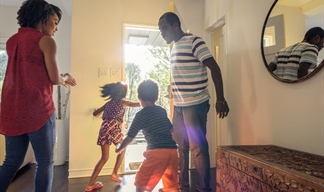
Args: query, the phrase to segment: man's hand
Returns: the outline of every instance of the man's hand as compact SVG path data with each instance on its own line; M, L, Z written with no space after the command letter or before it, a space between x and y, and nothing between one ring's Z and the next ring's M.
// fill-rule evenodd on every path
M216 94L216 98L220 100L217 100L216 103L216 111L218 115L219 113L219 118L223 118L227 116L229 111L229 108L225 99L224 100L223 88L223 84L222 77L220 69L218 65L213 57L212 57L203 61L204 64L210 69L213 81L215 86Z
M227 116L229 112L229 108L227 103L226 100L222 100L224 101L216 101L216 111L219 116L219 118L223 118L222 119Z

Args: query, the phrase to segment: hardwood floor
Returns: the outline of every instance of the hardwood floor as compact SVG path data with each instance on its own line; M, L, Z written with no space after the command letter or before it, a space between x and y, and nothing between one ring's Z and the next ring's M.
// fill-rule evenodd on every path
M89 181L89 177L86 178L68 179L68 162L63 165L59 166L55 166L54 171L53 187L52 190L54 192L84 192L85 187L88 181ZM7 192L34 192L34 182L35 164L29 164L22 168L17 174L10 186ZM109 180L109 176L101 176L96 180L103 182L104 186L102 189L95 190L92 192L134 192L135 190L134 182L135 176L133 173L128 175L123 175L123 183L119 184ZM211 186L214 192L216 191L216 173L215 168L211 168ZM190 176L192 191L194 191L194 187L197 179L197 175L195 170L190 170ZM157 192L159 188L163 187L161 181L155 188L152 192Z

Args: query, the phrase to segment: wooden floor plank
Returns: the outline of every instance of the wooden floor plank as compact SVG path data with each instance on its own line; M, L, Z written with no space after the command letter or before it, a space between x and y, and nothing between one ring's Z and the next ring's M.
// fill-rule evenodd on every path
M68 162L63 165L59 166L55 166L54 171L53 185L52 192L84 192L86 186L89 180L89 177L84 178L80 178L68 179ZM22 168L17 174L12 183L11 183L7 192L34 192L34 176L36 165L34 164L29 164ZM127 175L123 175L123 180L121 184L111 181L108 176L100 176L97 180L102 182L105 186L101 189L95 190L92 192L134 192L135 190L134 182L135 178L135 174L131 174ZM191 170L190 175L191 191L194 191L194 188L197 181L197 175L195 170ZM216 192L216 175L215 168L211 168L211 186L213 190L212 192ZM159 188L163 187L161 181L155 188L152 192L157 192Z

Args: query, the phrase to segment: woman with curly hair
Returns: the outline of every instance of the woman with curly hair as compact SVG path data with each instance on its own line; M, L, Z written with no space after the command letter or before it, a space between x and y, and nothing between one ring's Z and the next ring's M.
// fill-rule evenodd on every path
M5 192L16 173L23 162L30 141L33 148L37 165L35 177L35 192L50 192L52 187L53 175L53 158L55 139L55 112L54 103L52 98L53 90L53 85L75 86L76 82L72 76L66 73L60 75L56 59L56 44L52 37L57 30L57 26L61 18L61 10L57 7L48 3L43 0L25 0L18 11L18 23L20 26L17 33L10 37L6 44L6 48L8 56L8 62L2 90L0 118L0 133L5 136L6 156L2 166L0 166L0 192Z

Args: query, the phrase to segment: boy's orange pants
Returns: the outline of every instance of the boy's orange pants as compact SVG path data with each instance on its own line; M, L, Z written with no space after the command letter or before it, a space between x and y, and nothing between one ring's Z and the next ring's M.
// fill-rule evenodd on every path
M151 149L153 150L148 150L143 153L145 159L140 167L138 172L136 174L135 182L135 186L139 189L143 190L152 191L158 183L161 178L163 185L163 191L168 192L178 192L178 156L177 149Z

